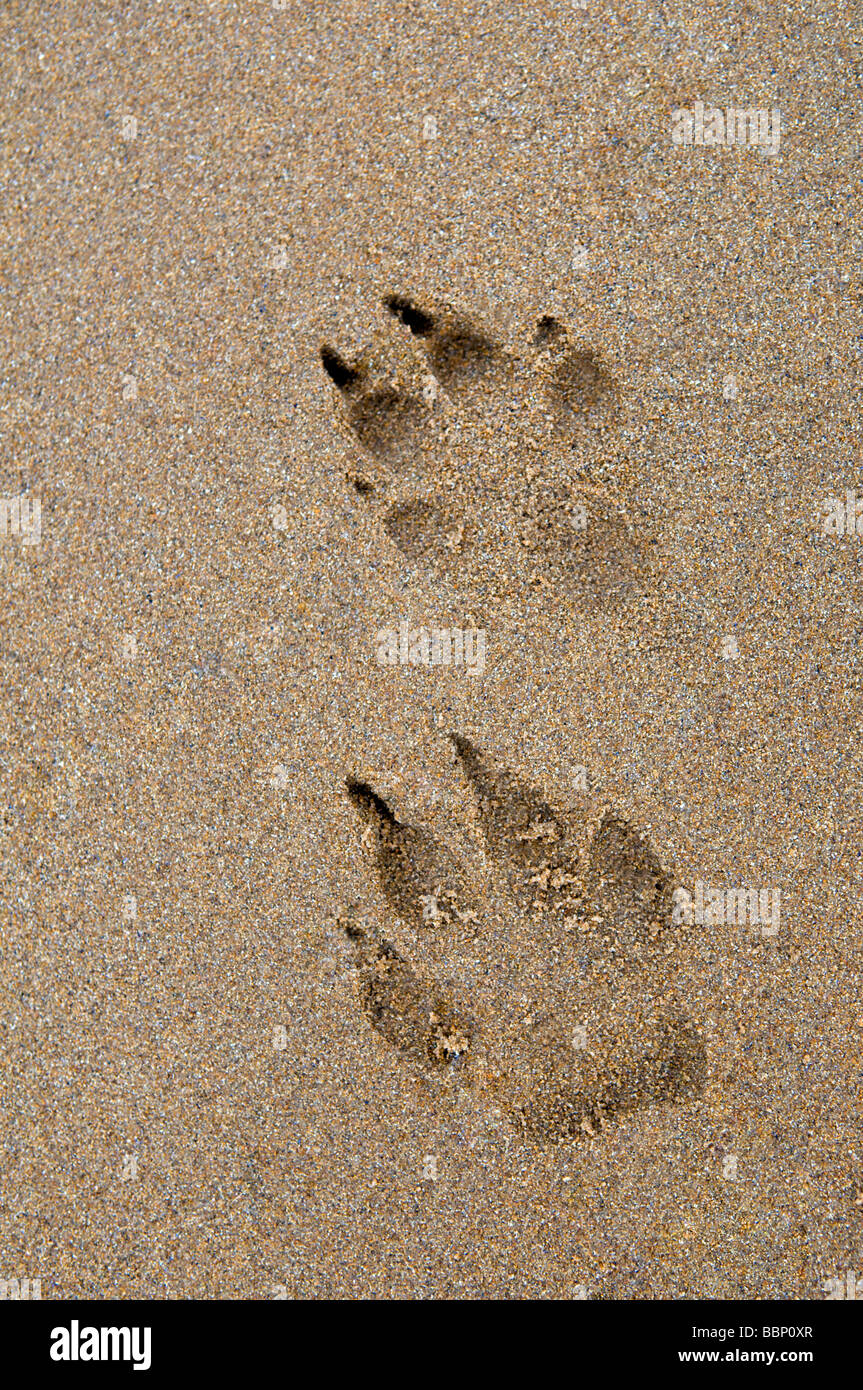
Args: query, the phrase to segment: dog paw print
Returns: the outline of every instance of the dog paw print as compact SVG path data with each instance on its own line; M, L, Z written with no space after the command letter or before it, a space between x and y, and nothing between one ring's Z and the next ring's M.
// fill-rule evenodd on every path
M342 923L354 943L359 1005L372 1028L410 1063L477 1089L490 1107L509 1116L527 1138L546 1143L599 1132L615 1115L698 1096L705 1084L706 1062L703 1040L676 996L674 978L686 928L672 922L672 881L644 836L606 806L556 810L537 792L491 764L468 739L452 738L454 762L471 788L480 854L463 857L439 843L427 829L403 823L369 783L349 779L346 792L362 819L392 923L388 932L378 931L368 915L351 908Z
M618 389L602 355L552 316L543 316L517 348L498 342L490 330L445 303L419 304L400 294L384 300L383 325L375 344L349 360L335 346L323 344L320 356L343 427L358 456L348 473L392 544L409 560L446 579L470 601L496 601L503 591L518 598L538 590L569 598L585 607L612 607L632 597L645 579L647 547L628 517L622 481L591 460L616 417Z

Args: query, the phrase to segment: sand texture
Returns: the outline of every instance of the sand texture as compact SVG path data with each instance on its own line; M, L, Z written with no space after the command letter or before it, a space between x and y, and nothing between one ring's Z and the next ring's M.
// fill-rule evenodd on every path
M43 1298L812 1299L863 1262L863 1043L861 863L863 533L861 450L861 16L853 5L541 3L110 3L6 4L0 17L3 116L0 491L24 514L41 504L41 538L10 521L0 547L3 1162L0 1168L0 1277L41 1278ZM671 112L698 103L781 112L780 146L674 144ZM850 525L829 525L833 497Z

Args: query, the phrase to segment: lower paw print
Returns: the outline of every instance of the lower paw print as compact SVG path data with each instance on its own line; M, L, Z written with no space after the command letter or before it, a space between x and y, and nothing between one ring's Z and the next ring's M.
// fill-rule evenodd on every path
M645 838L607 807L559 811L509 773L494 767L468 739L453 737L454 760L471 787L482 843L482 870L439 843L426 829L405 824L367 783L349 780L346 791L367 824L363 839L372 846L381 887L394 922L386 935L353 909L342 921L355 946L359 1003L373 1030L414 1065L451 1076L480 1093L489 1106L508 1115L527 1138L546 1143L598 1132L618 1115L699 1095L706 1079L704 1042L674 992L674 970L684 928L673 923L671 882Z
M328 343L321 347L321 360L347 433L365 460L347 470L392 544L409 560L448 580L469 601L500 598L501 587L517 600L536 590L548 590L584 607L613 607L632 598L646 580L647 545L627 516L622 465L616 469L601 448L601 462L591 463L617 413L617 386L600 352L575 338L559 320L545 315L522 346L504 346L483 326L445 304L417 304L403 295L391 295L384 300L385 321L376 345L349 360Z

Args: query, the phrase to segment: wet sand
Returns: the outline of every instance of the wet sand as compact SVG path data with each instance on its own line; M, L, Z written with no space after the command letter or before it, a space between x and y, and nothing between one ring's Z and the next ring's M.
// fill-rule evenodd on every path
M861 849L860 536L824 534L824 500L861 485L858 84L860 21L834 3L804 21L792 7L604 8L425 5L52 7L50 27L33 6L2 15L5 348L0 397L3 495L40 499L42 541L0 540L2 623L4 1162L0 1179L0 1276L42 1278L42 1298L822 1298L824 1281L863 1268ZM568 1140L537 1142L455 1067L424 1069L369 1024L343 913L352 907L422 973L433 968L424 934L393 916L345 779L368 783L397 815L478 866L484 853L476 799L452 752L456 731L558 808L607 807L645 834L674 884L779 889L780 931L695 922L663 959L664 980L702 1040L707 1075L697 1096L620 1113ZM355 436L319 354L325 342L351 363L371 344L403 382L423 383L422 342L381 306L388 294L450 304L516 364L432 402L433 432L402 462L396 483L468 518L437 571L396 545L384 526L391 464ZM590 595L554 569L519 498L534 482L565 489L578 478L614 500L640 560L621 603ZM560 419L530 374L537 323L551 316L602 363L614 387L591 414ZM489 889L470 961L476 980L515 960L540 992L557 970L532 918ZM674 146L670 113L697 102L782 110L780 149ZM374 635L402 621L486 632L484 670L378 664ZM494 1034L493 990L476 1007Z

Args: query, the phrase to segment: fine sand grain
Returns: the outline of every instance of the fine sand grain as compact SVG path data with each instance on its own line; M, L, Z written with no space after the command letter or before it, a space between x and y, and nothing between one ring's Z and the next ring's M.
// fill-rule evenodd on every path
M699 4L267 3L6 5L1 17L3 366L0 382L1 495L41 502L41 534L1 538L3 1163L0 1169L0 1277L41 1278L43 1298L822 1298L825 1281L863 1268L861 858L863 536L825 532L825 501L863 487L860 420L861 22L852 5ZM782 111L780 148L674 145L671 111L706 104ZM779 918L752 922L748 896L696 911L706 889L778 894Z

